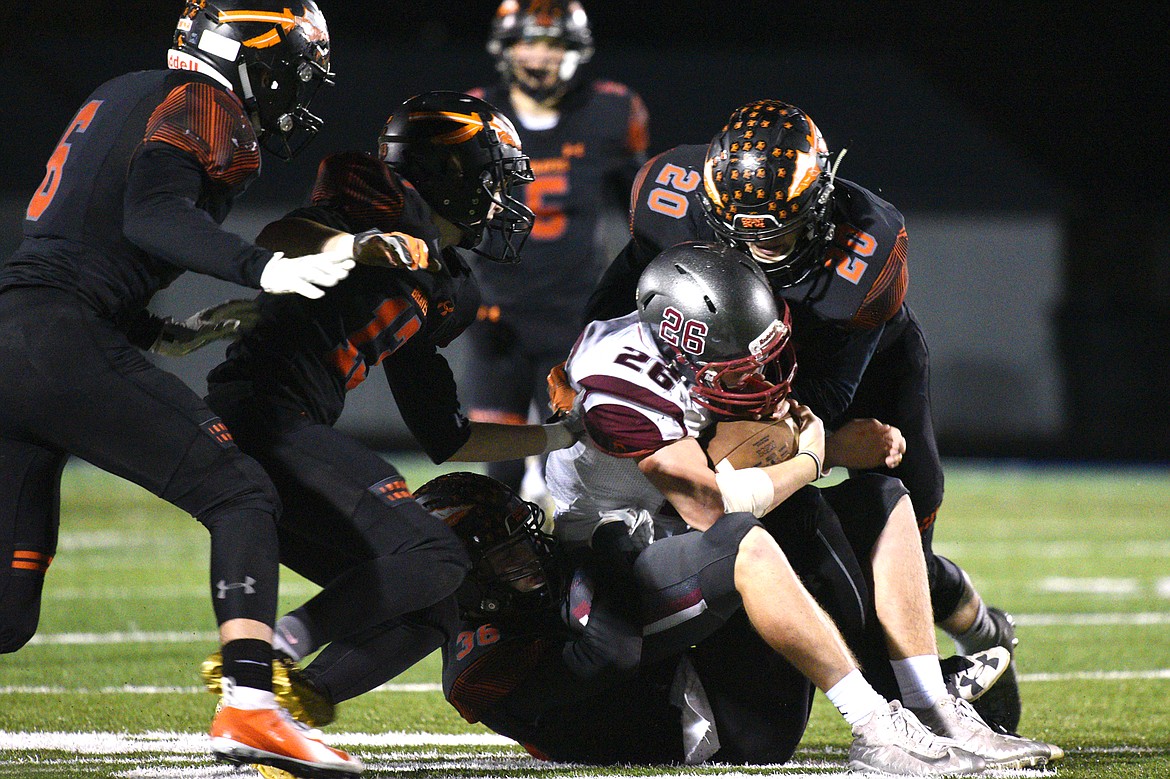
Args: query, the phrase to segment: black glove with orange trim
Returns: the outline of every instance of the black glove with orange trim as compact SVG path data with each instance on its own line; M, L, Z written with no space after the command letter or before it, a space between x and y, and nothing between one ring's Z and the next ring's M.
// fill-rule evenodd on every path
M353 242L353 256L358 263L372 266L411 270L423 269L432 272L440 272L441 265L435 253L431 251L426 241L405 233L397 232L385 232L375 229L355 234Z

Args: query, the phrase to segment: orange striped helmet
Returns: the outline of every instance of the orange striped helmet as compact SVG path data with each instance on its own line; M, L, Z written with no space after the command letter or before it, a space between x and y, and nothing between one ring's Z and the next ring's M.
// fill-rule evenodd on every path
M548 608L556 603L561 589L561 576L553 539L543 531L544 513L537 505L523 500L509 487L487 476L468 472L454 472L434 478L416 490L415 497L419 504L454 530L471 558L472 569L456 596L462 613L468 617L505 618Z
M496 262L511 263L519 262L519 252L534 223L533 211L517 198L513 188L534 180L528 156L523 152L520 137L509 118L485 101L459 92L436 91L413 96L392 112L379 138L379 157L416 188L428 205L440 216L457 226L464 234L460 245Z
M307 109L320 86L334 83L330 63L330 40L325 18L313 0L189 0L176 28L168 62L171 68L201 71L232 90L248 109L262 146L286 160L297 152L321 129L322 121Z

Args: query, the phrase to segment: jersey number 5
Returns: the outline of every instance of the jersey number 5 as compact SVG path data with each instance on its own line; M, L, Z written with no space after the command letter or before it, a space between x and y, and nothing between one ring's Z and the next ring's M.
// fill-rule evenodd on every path
M697 171L687 170L676 165L667 163L655 178L655 183L663 185L650 190L647 201L650 210L678 219L685 216L689 207L689 201L686 194L695 190L702 178Z
M62 173L70 152L69 140L74 132L83 133L87 130L102 102L94 99L82 107L66 130L46 165L46 175L31 200L26 212L26 218L31 221L37 221L49 206L59 187Z

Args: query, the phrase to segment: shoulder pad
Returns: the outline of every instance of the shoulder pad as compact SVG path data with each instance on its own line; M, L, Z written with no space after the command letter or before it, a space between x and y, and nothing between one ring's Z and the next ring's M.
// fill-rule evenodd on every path
M365 152L343 152L325 157L319 166L311 197L312 204L336 208L357 231L376 228L386 230L396 229L403 213L404 205L404 191L399 180L387 166L375 157Z
M684 241L693 240L712 240L715 234L705 223L698 194L701 185L705 146L693 145L675 147L652 158L640 170L631 189L630 216L630 228L632 237L653 256L664 249Z
M872 329L886 322L901 308L908 286L907 248L908 242L906 230L902 228L897 235L889 256L880 274L870 289L852 321L854 326L864 329Z
M194 156L211 179L232 187L241 186L258 174L260 167L259 148L254 130L239 101L235 96L221 88L201 81L191 81L175 87L151 115L145 129L144 142L166 143Z

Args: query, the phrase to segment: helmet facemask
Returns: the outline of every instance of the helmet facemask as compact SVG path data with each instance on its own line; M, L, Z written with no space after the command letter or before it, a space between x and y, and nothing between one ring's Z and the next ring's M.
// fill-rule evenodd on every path
M777 320L752 343L750 354L737 359L696 364L684 352L678 352L680 358L695 373L690 393L698 404L723 417L764 419L774 414L791 390L796 370L795 353L786 316L784 321Z
M517 264L520 260L520 252L534 226L535 216L529 207L514 196L512 188L535 181L528 156L523 155L501 157L480 175L480 188L491 204L484 219L475 225L459 224L464 233L464 240L460 245L492 261L503 264Z
M282 159L290 159L302 150L315 136L323 126L323 121L307 109L322 86L333 86L333 73L328 68L327 46L323 57L299 57L294 61L284 60L272 65L258 59L247 67L248 80L242 83L253 92L256 120L261 129L257 136L265 149ZM249 105L246 94L244 104ZM241 77L245 72L241 66Z

